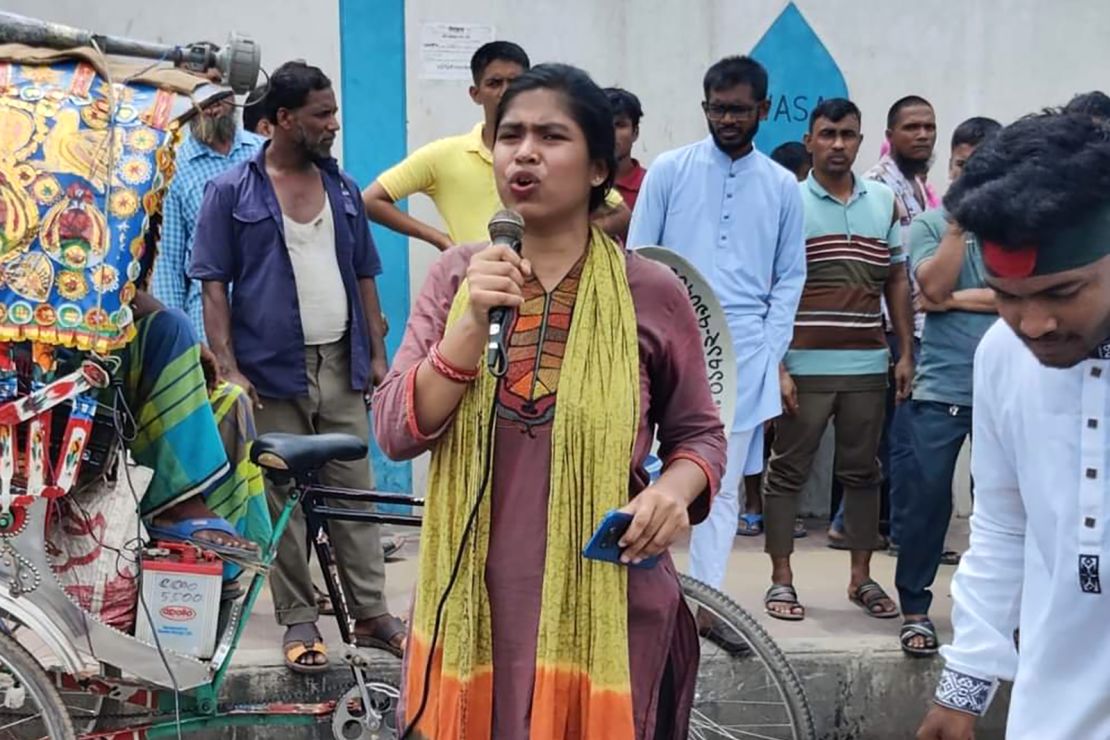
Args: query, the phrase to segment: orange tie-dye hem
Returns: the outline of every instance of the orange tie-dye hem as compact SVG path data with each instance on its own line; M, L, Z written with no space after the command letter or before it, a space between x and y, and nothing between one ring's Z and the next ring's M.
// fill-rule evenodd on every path
M586 672L576 667L539 666L536 671L531 712L530 739L535 740L633 740L635 736L630 688L610 689L593 686ZM493 666L480 666L466 679L443 672L443 650L437 646L432 666L427 707L411 737L421 740L489 740L492 735ZM428 656L428 643L413 634L406 648L405 721L412 724L421 702Z
M492 736L492 665L476 666L474 672L465 678L443 672L443 649L437 646L429 678L429 695L425 710L412 735L414 739L435 740L485 740ZM406 646L406 675L404 691L405 723L411 725L420 706L424 689L429 643L413 632Z

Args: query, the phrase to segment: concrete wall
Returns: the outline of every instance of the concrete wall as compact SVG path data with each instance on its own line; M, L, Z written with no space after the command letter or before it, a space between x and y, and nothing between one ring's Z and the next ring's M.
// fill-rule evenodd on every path
M797 0L796 5L838 63L853 97L863 110L867 154L877 154L887 108L896 98L909 93L922 94L936 105L942 137L967 116L982 114L1008 120L1041 106L1065 101L1075 91L1105 86L1110 49L1103 41L1110 32L1110 15L1099 0L1062 0L1052 4L1030 0L954 3L948 0L826 2L819 0ZM685 4L662 0L617 0L605 4L578 0L534 2L526 6L507 0L461 3L454 0L410 0L406 3L410 146L464 129L476 120L477 111L466 96L466 83L419 80L419 44L421 23L438 21L494 23L498 37L520 42L535 62L564 61L584 67L602 84L619 84L637 92L646 107L639 152L645 159L704 135L706 129L699 107L701 78L708 65L723 55L749 52L787 4L779 0L704 0Z
M1101 0L1062 0L1052 4L1030 0L955 3L950 0L870 0L846 1L799 0L795 3L839 66L851 96L862 108L865 139L859 166L868 166L877 158L889 105L904 94L919 94L933 101L937 111L941 142L946 142L954 126L971 115L990 115L1006 122L1041 106L1063 103L1075 92L1106 86L1105 70L1110 67L1110 16ZM619 84L639 94L645 110L637 156L648 162L662 151L702 137L707 129L699 107L702 75L709 64L724 55L749 52L788 4L780 0L704 0L684 4L667 0L616 0L604 3L581 0L535 2L525 5L507 0L461 3L456 0L409 0L406 4L409 148L469 128L481 114L466 95L466 82L420 80L419 38L424 22L492 23L498 36L524 45L534 62L563 61L585 67L601 85ZM414 248L413 287L418 288L431 248ZM931 181L942 188L946 179L946 146L941 145ZM417 198L411 209L418 215L433 215L427 200Z

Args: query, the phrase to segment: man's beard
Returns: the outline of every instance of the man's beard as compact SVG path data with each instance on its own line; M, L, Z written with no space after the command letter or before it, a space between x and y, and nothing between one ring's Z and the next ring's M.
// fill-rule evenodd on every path
M760 123L757 119L751 129L743 139L739 143L731 144L726 144L719 138L717 133L712 124L708 124L708 127L715 144L718 148L727 153L739 152L746 148L751 144L758 132Z
M313 143L302 125L298 125L297 134L294 140L295 142L308 159L328 159L331 155L331 146L322 144L320 139Z
M930 154L928 158L924 159L913 159L903 157L896 152L892 151L892 155L899 168L905 172L910 172L916 175L924 176L930 171L935 159L935 152Z
M192 135L201 142L210 145L226 144L234 139L237 125L234 108L228 113L219 117L211 117L202 113L194 118L191 123L190 128Z

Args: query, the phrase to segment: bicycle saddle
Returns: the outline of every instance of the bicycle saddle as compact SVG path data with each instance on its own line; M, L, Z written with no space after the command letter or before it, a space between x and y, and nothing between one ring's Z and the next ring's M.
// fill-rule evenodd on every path
M251 446L250 458L256 465L273 470L302 473L318 470L331 460L351 461L364 458L368 451L367 444L354 435L336 433L312 435L301 435L281 433L270 433L258 437Z

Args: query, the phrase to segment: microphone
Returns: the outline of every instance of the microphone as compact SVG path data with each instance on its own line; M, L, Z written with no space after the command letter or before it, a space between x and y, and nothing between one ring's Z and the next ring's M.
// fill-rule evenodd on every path
M508 361L504 334L509 315L508 307L501 306L490 309L489 342L487 346L487 364L491 373L496 377L502 377L507 370ZM520 214L510 209L501 209L491 219L487 225L492 245L505 245L519 254L524 230L524 221Z

